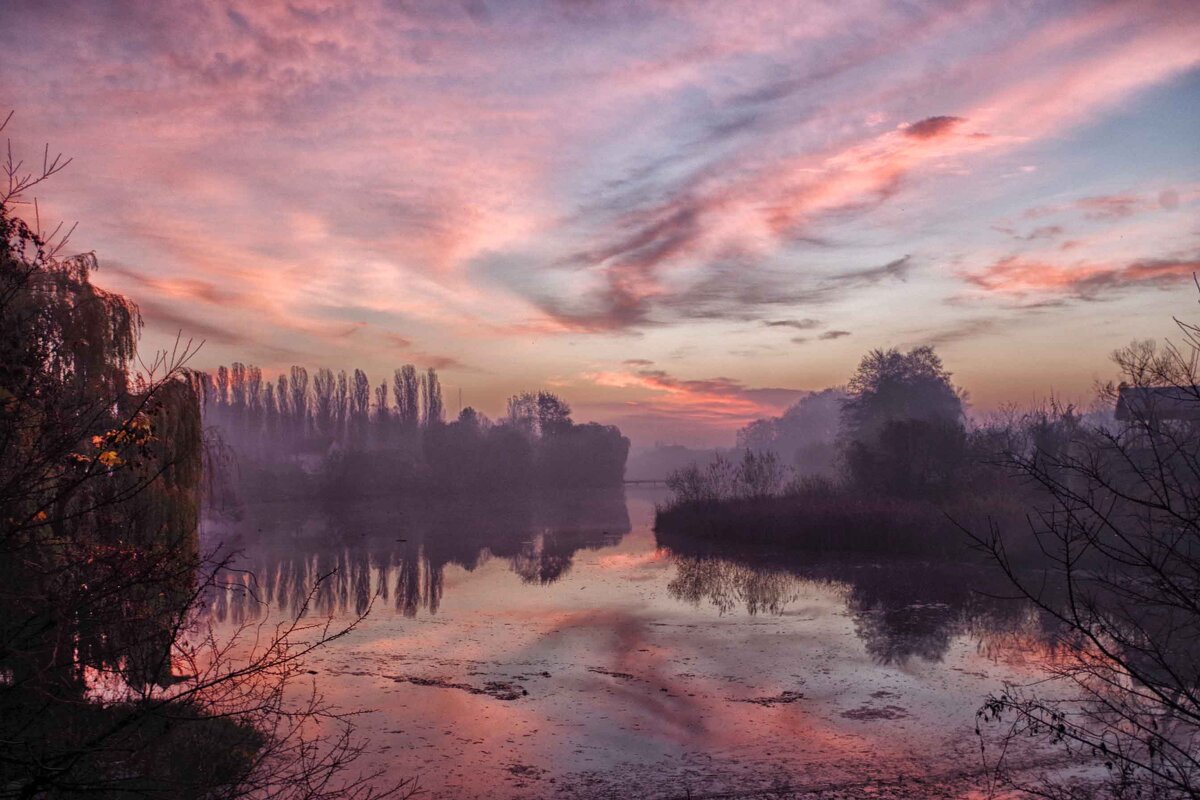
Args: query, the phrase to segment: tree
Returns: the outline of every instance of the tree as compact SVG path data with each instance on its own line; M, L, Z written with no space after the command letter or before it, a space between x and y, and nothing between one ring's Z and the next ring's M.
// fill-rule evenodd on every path
M54 172L61 159L45 162L40 178L23 177L10 157L7 190L0 193L0 516L0 795L23 798L140 796L191 798L266 796L304 798L372 794L365 781L339 778L358 748L346 734L323 744L309 737L316 725L338 721L320 702L293 704L289 686L301 676L301 656L339 631L285 624L238 664L229 659L233 643L219 640L198 615L204 594L219 587L227 561L207 558L198 551L197 521L203 445L199 403L210 382L189 374L186 365L195 349L189 341L144 363L141 373L132 373L141 316L133 302L92 285L91 274L99 264L92 253L60 259L59 248L12 212L23 191ZM97 676L107 676L100 701L95 694Z
M292 366L290 370L290 406L293 417L293 434L297 439L301 439L306 435L308 426L308 389L309 377L306 369L301 366Z
M335 379L334 374L329 368L321 368L316 371L313 382L313 421L316 432L323 436L333 436Z
M812 475L830 472L834 465L842 408L847 396L841 388L830 388L805 396L777 418L757 420L737 432L737 448L761 453L774 451L800 475Z
M507 402L507 415L509 423L517 429L534 438L564 434L570 430L573 424L571 417L571 408L563 399L550 392L542 390L537 392L524 392L510 397Z
M388 387L385 380L377 387L375 392L376 400L375 406L376 418L382 428L386 425L391 416L388 404Z
M536 397L538 428L540 435L545 436L561 435L571 430L572 423L570 406L561 398L551 392L539 391Z
M537 428L538 420L536 395L530 391L511 396L507 401L506 408L506 414L508 422L513 428L531 437L537 436L538 432Z
M419 390L419 380L415 367L409 363L394 372L393 389L397 420L402 431L415 431L420 421Z
M917 347L905 354L895 349L870 351L863 359L847 385L847 398L841 409L841 436L845 463L850 480L863 490L908 496L946 493L953 489L965 458L965 431L963 427L963 396L931 347Z
M251 365L246 368L245 381L245 389L247 401L247 423L250 431L257 435L261 432L263 417L262 371L259 367Z
M334 401L334 438L340 440L346 435L346 429L349 407L349 379L345 370L339 370L337 377L337 386Z
M962 393L954 385L941 360L931 347L924 346L902 353L896 349L870 351L862 360L847 384L847 400L843 405L842 422L851 437L862 440L878 434L890 420L921 420L941 422L960 422L963 414Z
M268 445L278 446L279 412L276 400L275 385L267 381L264 386L262 403L264 421L263 426L264 432Z
M444 410L441 385L435 369L430 366L424 375L421 385L422 413L421 418L423 424L427 427L435 427L442 424L444 420Z
M291 396L289 380L287 375L282 373L277 377L276 386L276 401L279 409L280 425L280 433L290 437L293 432L294 425L292 424L293 412L291 406Z
M1184 343L1160 349L1139 342L1113 354L1125 381L1104 387L1101 395L1122 410L1116 423L1090 424L1066 409L1053 429L1033 424L1004 451L1000 462L1034 491L1027 532L993 528L971 533L1022 596L1055 621L1061 630L1057 657L1050 664L1047 678L1032 686L1010 685L989 699L979 714L982 722L1008 722L1003 739L1031 736L1061 747L1082 760L1094 760L1106 766L1109 777L1099 785L1076 786L1052 780L1024 786L1000 757L995 774L1031 792L1051 798L1097 797L1192 798L1200 796L1200 389L1196 365L1200 352L1200 327L1177 321ZM1028 536L1041 556L1035 565L1024 564L1013 555Z
M368 427L370 398L370 384L367 376L361 369L355 369L353 390L350 397L350 406L349 410L352 432L352 439L355 446L360 449L365 446Z
M216 401L219 406L229 406L229 394L230 374L228 368L224 366L220 366L217 371L215 384L216 388Z
M234 414L234 418L240 423L244 417L247 406L246 375L246 366L239 362L234 362L230 368L229 390L230 394L230 404Z

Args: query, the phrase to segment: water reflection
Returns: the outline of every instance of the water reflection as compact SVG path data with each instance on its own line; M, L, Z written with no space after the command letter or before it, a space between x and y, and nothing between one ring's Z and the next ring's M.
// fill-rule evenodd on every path
M323 615L361 615L373 606L413 617L422 612L437 614L446 590L446 567L454 564L471 573L493 558L503 560L524 585L547 586L570 574L579 552L618 544L632 526L623 492L571 492L538 499L493 499L454 504L371 503L348 506L262 505L245 508L239 520L209 520L204 533L209 546L220 542L241 552L237 571L230 571L227 590L214 593L209 607L217 619L238 624L253 620L267 607ZM734 546L671 540L655 558L669 558L674 569L665 592L677 601L714 608L721 614L782 615L803 595L817 592L841 603L868 655L879 664L903 665L915 659L929 663L943 661L957 637L971 636L985 653L1043 651L1054 640L1046 621L1027 605L995 597L1005 590L999 575L960 564L897 560L879 562L825 560Z
M675 543L671 552L678 572L667 588L673 597L696 605L709 603L723 614L742 608L750 614L782 614L804 591L817 586L838 593L868 654L880 664L903 664L916 657L930 663L943 660L956 637L968 635L978 640L984 651L1010 651L1013 638L1049 643L1052 638L1047 621L1030 606L999 597L1005 588L1000 577L984 569L961 564L893 560L886 563L865 563L858 561L804 561L782 553L738 552L736 547L691 546Z
M380 503L333 506L317 504L261 505L243 508L238 519L207 519L202 532L206 547L238 551L236 569L228 572L225 591L215 592L209 607L217 619L237 624L255 619L267 605L291 613L304 609L320 615L363 614L374 603L411 617L422 611L437 613L443 597L445 568L452 564L471 572L492 558L504 559L523 583L545 585L557 581L571 570L576 553L618 543L631 527L624 494L619 490L611 492L562 492L553 497L476 499L449 507L440 504Z
M1024 680L1033 670L1010 659L1016 651L1038 658L1026 639L1042 632L1027 609L972 593L988 587L983 576L961 566L923 563L803 562L778 554L662 544L651 530L655 494L635 490L609 495L561 496L528 503L478 503L453 508L381 503L348 507L248 507L241 519L206 524L206 542L236 545L244 554L232 589L212 598L213 615L238 622L268 611L252 597L291 610L309 600L311 614L343 616L373 608L356 632L313 654L306 663L323 696L339 708L373 708L360 724L379 749L370 762L392 774L417 776L431 798L489 797L622 796L632 784L674 797L682 788L714 795L767 787L777 776L810 784L858 781L865 762L898 772L953 762L971 729L978 700L1004 680Z

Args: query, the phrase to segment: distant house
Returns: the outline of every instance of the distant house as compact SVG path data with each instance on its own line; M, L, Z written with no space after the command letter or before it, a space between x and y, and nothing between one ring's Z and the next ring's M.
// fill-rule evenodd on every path
M1142 387L1121 386L1119 392L1115 415L1116 419L1124 421L1153 419L1158 420L1177 420L1200 421L1200 386Z

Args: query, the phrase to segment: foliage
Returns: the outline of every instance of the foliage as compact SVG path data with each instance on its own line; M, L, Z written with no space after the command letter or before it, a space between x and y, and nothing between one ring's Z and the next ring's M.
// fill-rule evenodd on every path
M836 460L836 443L839 431L841 411L847 394L840 388L830 388L806 395L777 418L756 420L737 432L737 446L739 450L771 451L776 453L800 475L832 474Z
M667 485L673 494L667 508L692 504L712 504L735 499L758 499L776 496L783 488L788 472L773 451L759 453L752 450L745 450L740 461L735 463L721 454L703 468L695 463L675 471L667 478Z
M807 396L778 418L758 421L739 431L740 461L718 455L705 465L693 464L672 472L667 482L672 497L658 510L656 524L660 530L778 544L809 551L846 551L966 556L963 535L947 514L961 520L993 516L1006 519L1020 516L1024 490L992 465L1006 445L1023 438L1050 440L1065 421L1051 414L999 420L969 431L962 420L962 395L931 348L918 348L906 354L893 350L867 353L845 390L830 389ZM793 448L799 466L788 467L776 454ZM845 468L840 476L827 467L836 457Z
M980 713L981 722L1008 723L996 752L1003 753L1010 738L1031 736L1064 748L1071 756L1105 765L1109 779L1082 785L1053 779L1030 784L1019 781L1001 755L995 765L997 778L1042 796L1063 798L1088 796L1176 798L1200 796L1200 426L1200 390L1196 367L1200 344L1200 328L1178 321L1184 344L1160 349L1139 342L1113 355L1125 381L1103 387L1103 396L1112 404L1128 391L1171 396L1170 414L1161 414L1151 405L1130 404L1131 415L1114 425L1088 424L1069 409L1028 428L1029 436L1013 438L1003 457L1004 466L1037 489L1024 538L1012 527L973 528L975 538L1024 597L1058 621L1064 630L1062 658L1048 666L1049 677L1032 686L1011 685L990 698ZM1024 539L1033 539L1042 556L1038 569L1018 568L1010 552Z
M506 419L497 424L467 407L454 422L445 423L440 378L433 368L421 374L410 364L394 371L390 404L386 384L377 388L375 408L370 405L370 381L362 370L354 370L353 385L324 367L315 371L310 392L307 368L293 366L289 377L280 375L278 392L261 380L259 368L237 364L217 369L216 379L200 373L194 377L210 433L235 444L236 478L227 467L213 460L209 466L231 487L239 485L260 498L317 490L330 497L349 499L373 495L528 491L536 489L620 486L630 443L616 427L574 423L568 403L550 392L527 392L510 397Z
M545 391L520 393L509 398L507 402L507 417L510 424L534 437L555 436L569 430L572 424L570 406L555 394Z
M774 552L816 554L856 554L935 557L969 561L972 555L961 529L954 520L982 522L989 518L1018 519L1023 509L998 497L978 498L962 497L939 506L920 500L860 493L820 479L794 483L776 495L667 503L657 510L654 527L660 541L709 541L727 544L767 546Z
M223 580L225 560L199 554L197 529L204 446L196 381L185 368L194 348L187 342L132 371L140 319L134 303L92 285L95 256L58 257L65 240L44 236L14 213L25 191L56 171L62 160L45 161L40 175L25 176L9 157L7 191L0 191L0 797L125 796L196 798L266 795L285 797L369 796L366 782L342 775L359 748L346 731L327 742L311 738L312 724L340 722L317 698L294 703L287 688L299 677L302 656L340 631L286 623L251 643L219 636L198 615L204 593ZM240 366L234 373L239 390L257 379ZM229 391L230 372L219 375L219 391Z
M963 422L963 396L931 347L918 347L904 354L895 349L870 351L862 360L847 384L848 398L843 405L841 435L848 479L865 490L905 496L943 496L953 491L966 455Z

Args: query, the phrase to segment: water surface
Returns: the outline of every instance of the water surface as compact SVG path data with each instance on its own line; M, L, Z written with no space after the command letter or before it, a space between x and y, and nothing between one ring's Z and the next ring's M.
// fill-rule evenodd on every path
M860 790L867 786L901 796L957 796L980 765L973 717L983 697L1005 680L1029 677L1039 634L1036 620L1021 606L988 600L973 591L984 579L968 567L922 563L790 562L766 552L673 552L657 547L652 529L654 491L633 489L627 493L562 496L544 501L395 507L379 503L347 508L248 507L241 519L207 523L204 537L240 546L249 584L271 612L233 591L214 599L213 610L227 625L300 606L318 576L324 576L308 612L345 620L370 610L358 629L310 659L321 693L343 708L374 708L359 724L371 741L371 760L398 778L415 776L428 797L441 797L680 796L779 788Z

